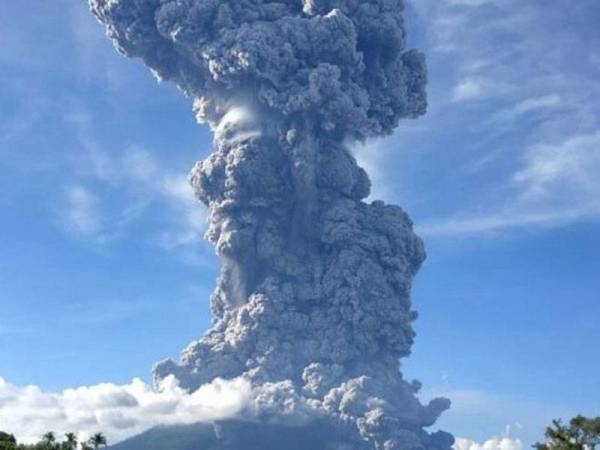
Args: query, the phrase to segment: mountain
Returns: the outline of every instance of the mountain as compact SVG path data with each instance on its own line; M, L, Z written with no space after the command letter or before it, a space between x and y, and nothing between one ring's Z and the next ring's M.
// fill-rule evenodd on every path
M257 425L239 421L228 421L215 424L203 424L168 426L156 427L122 442L109 447L109 450L282 450L320 450L350 448L357 448L347 441L343 433L337 431L324 421L315 421L310 424L301 426L293 426L266 424Z
M141 434L109 447L109 450L207 450L218 449L218 441L212 424L195 424L193 425L161 426L153 428Z

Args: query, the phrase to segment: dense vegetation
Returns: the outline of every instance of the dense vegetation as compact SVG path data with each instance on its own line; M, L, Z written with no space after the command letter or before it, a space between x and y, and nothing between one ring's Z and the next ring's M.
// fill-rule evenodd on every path
M79 443L75 434L71 433L65 434L64 439L59 442L54 432L48 432L43 436L41 441L35 444L20 444L13 435L0 431L0 450L78 450L96 450L102 446L107 446L107 438L101 433L96 433L86 442Z
M596 446L600 444L600 417L593 418L589 418L579 415L570 420L569 425L563 425L560 420L554 420L552 426L547 428L545 434L548 442L542 443L538 443L533 446L538 450L595 450Z

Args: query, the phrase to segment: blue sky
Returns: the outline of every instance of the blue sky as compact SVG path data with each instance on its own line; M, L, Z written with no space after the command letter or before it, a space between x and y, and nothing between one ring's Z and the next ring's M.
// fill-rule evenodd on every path
M427 53L430 71L429 114L415 121L404 122L394 135L352 149L374 179L373 197L402 205L412 216L430 254L415 283L413 301L420 314L413 356L403 363L406 374L424 382L423 397L446 393L455 404L439 425L458 435L481 441L503 433L507 424L526 445L536 440L552 418L578 413L599 414L600 330L600 34L600 4L595 0L520 1L516 0L412 0L408 2L407 19L411 44ZM129 383L134 376L149 381L151 364L164 357L174 356L209 325L208 298L219 267L211 249L201 238L205 210L193 200L184 178L194 162L208 154L211 139L208 128L195 124L190 103L171 86L159 86L142 64L118 56L81 0L24 0L0 5L0 210L0 377L15 386L34 385L49 392L106 382Z

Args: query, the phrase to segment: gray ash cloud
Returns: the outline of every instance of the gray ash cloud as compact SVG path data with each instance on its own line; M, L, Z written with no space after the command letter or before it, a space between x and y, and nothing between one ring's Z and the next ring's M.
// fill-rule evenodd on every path
M281 0L90 0L91 10L105 25L118 50L128 57L141 58L159 79L173 82L193 101L198 120L209 124L214 132L213 154L193 167L189 178L197 196L210 210L206 238L214 245L223 265L211 302L213 324L208 333L185 349L179 362L169 360L158 363L153 371L157 381L173 374L184 388L193 390L215 378L245 377L255 388L255 396L245 415L250 423L307 423L316 418L343 432L353 443L330 448L401 449L415 448L448 449L453 442L450 434L424 432L450 404L439 398L424 406L417 400L418 382L406 383L399 370L399 359L408 356L414 339L412 324L416 317L410 303L411 282L425 257L422 241L413 233L410 218L398 207L379 202L365 203L371 186L367 175L357 164L344 143L389 134L402 118L414 118L426 112L426 68L422 54L406 49L401 0Z

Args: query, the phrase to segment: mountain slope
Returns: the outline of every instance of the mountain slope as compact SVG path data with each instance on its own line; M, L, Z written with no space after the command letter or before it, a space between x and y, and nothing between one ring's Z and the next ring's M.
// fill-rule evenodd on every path
M354 448L344 435L336 430L324 421L315 421L310 424L301 426L292 426L265 424L256 425L238 421L229 421L216 424L200 424L157 427L110 447L109 450L283 450L315 450L340 449L344 448L344 442L350 448Z

